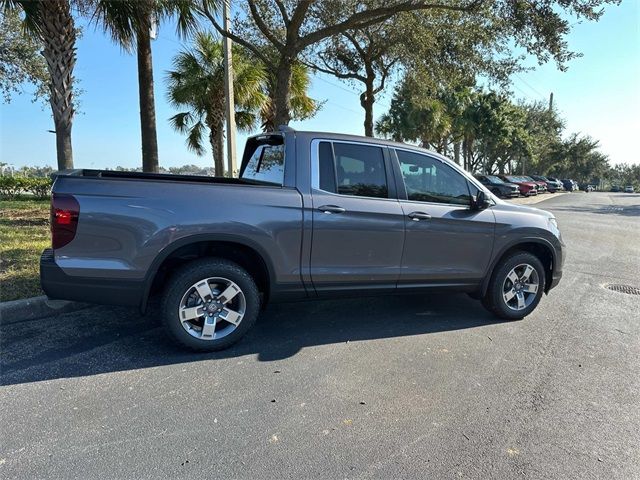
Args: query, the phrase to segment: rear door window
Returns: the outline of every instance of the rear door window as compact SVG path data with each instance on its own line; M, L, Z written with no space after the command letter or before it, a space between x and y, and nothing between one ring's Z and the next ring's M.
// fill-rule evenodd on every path
M388 198L388 185L382 148L377 146L334 142L319 142L319 186L321 190L346 195L380 198Z

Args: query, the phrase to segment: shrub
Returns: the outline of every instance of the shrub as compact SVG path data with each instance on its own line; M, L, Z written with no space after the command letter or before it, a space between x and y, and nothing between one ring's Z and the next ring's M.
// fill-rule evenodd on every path
M23 177L13 176L0 176L0 195L4 197L10 198L14 198L18 196L22 190L24 185Z
M15 199L22 193L28 192L37 198L46 198L50 193L52 182L51 178L14 176L0 176L0 196L11 199Z
M52 182L51 178L45 177L25 177L26 183L24 189L31 193L38 198L45 198L50 195L51 185L52 187Z

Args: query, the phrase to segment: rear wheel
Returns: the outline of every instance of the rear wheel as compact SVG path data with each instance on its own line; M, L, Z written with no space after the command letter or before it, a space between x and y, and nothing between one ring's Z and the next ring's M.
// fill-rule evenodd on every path
M162 315L163 323L171 338L181 345L198 351L214 351L226 348L239 340L255 323L260 307L260 299L257 287L252 277L243 269L234 263L221 259L203 259L189 263L176 272L168 281L162 304Z
M498 317L509 320L521 319L532 312L540 301L545 286L545 273L543 265L537 257L527 252L516 252L503 260L493 273L487 292L483 300L483 305Z

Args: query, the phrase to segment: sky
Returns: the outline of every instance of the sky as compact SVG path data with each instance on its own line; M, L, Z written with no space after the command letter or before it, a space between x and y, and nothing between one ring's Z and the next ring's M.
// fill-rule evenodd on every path
M521 73L513 77L513 91L516 97L530 101L548 101L550 91L554 93L554 103L566 120L566 133L580 132L600 140L601 151L608 155L613 163L640 163L636 139L640 133L640 0L624 0L620 6L608 7L600 21L576 24L567 39L571 49L583 53L582 57L571 61L567 72L559 72L553 63L540 66L532 59L526 64L536 67L534 71ZM141 165L141 152L136 57L120 50L101 30L85 25L77 47L76 75L82 90L80 109L73 126L74 163L76 168L135 167ZM54 128L49 108L32 102L32 87L26 85L23 95L15 96L10 104L0 104L0 160L17 168L27 165L56 166L55 137L47 131ZM187 150L183 136L171 129L167 120L178 111L167 103L165 76L173 57L184 45L170 25L162 25L152 46L155 83L157 125L160 165L166 168L188 164L211 166L211 155L199 157ZM333 77L322 74L313 77L311 97L325 102L321 111L312 119L290 124L294 128L357 134L363 134L364 113L359 104L357 87L340 81ZM375 105L376 118L389 108L392 87ZM238 135L238 150L241 155L246 135Z

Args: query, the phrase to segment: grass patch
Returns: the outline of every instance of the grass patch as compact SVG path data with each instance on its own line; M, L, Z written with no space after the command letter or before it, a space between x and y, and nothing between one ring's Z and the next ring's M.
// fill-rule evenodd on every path
M6 301L42 295L39 279L39 259L43 249L50 247L49 215L50 199L25 199L0 200L0 301Z

